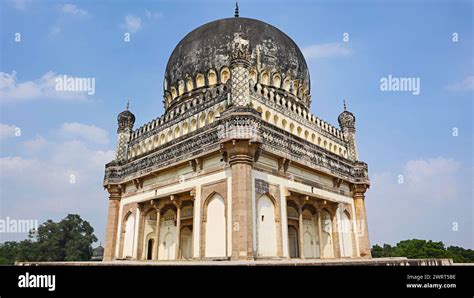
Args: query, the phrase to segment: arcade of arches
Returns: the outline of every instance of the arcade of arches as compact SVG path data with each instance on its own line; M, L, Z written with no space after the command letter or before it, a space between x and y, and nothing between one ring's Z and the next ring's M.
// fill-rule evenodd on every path
M227 259L231 257L229 237L227 203L226 196L214 191L207 195L200 208L195 208L194 190L138 203L125 205L123 209L118 247L118 259L154 260L219 259ZM270 192L255 195L254 240L254 249L253 258L303 258L307 259L324 258L358 257L357 235L350 204L337 203L292 192L284 201L286 208L281 208L281 203ZM196 238L194 225L200 225L200 236ZM197 215L200 219L196 220Z

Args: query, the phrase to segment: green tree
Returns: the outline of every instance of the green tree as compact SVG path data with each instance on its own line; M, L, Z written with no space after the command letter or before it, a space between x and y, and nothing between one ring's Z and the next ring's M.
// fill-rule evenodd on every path
M92 253L92 249L91 244L97 240L96 236L93 234L94 230L89 223L76 214L70 214L57 223L49 220L40 225L36 231L30 231L28 239L18 242L6 242L0 246L0 262L3 264L12 264L16 261L83 261L90 260Z
M452 256L454 262L457 263L464 263L468 262L470 263L474 263L474 250L470 249L465 249L461 247L453 246L451 246L447 248L448 253Z
M379 258L384 257L383 250L383 248L377 244L372 247L371 252L373 258Z
M446 248L443 242L436 242L429 240L429 241L417 239L399 241L396 246L393 247L385 243L382 247L376 244L372 248L372 256L376 258L379 257L405 257L413 259L418 258L452 258L454 263L474 262L474 250L451 246Z
M397 255L404 256L408 258L445 258L449 257L445 247L442 242L437 242L415 239L407 240L397 243L396 249Z
M0 264L13 264L15 260L15 256L16 256L19 244L18 242L10 241L9 241L2 244L1 243L0 250Z

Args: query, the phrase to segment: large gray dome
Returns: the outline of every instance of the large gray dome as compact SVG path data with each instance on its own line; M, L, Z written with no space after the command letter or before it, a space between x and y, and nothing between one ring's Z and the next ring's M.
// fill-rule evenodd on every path
M218 20L202 25L185 36L176 47L170 57L167 65L165 74L166 86L177 86L180 80L184 80L186 76L193 76L198 73L206 74L211 68L217 71L224 66L229 66L230 62L229 53L234 34L240 30L245 38L249 40L252 55L251 62L258 70L268 69L272 74L275 70L284 76L289 76L309 92L310 86L309 72L303 54L293 40L277 28L261 21L253 19L236 17ZM260 54L256 54L258 45ZM257 66L257 55L260 62Z

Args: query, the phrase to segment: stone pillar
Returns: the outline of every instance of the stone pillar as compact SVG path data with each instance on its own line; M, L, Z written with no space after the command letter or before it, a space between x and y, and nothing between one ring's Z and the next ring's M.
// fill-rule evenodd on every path
M289 195L288 191L286 187L280 186L281 206L281 214L282 236L281 234L282 240L282 245L283 257L289 259L289 255L288 226L287 202L287 199Z
M115 253L116 249L118 228L119 218L119 214L121 195L121 189L120 185L108 185L107 190L109 193L109 199L108 216L106 230L106 236L103 261L110 261L116 259Z
M299 214L299 255L301 259L303 259L305 258L304 253L304 234L303 215L303 211L302 206L299 206L298 210Z
M354 186L354 197L355 217L357 225L357 232L359 243L360 256L363 257L371 258L371 254L369 238L367 221L365 203L365 193L368 187L364 184L358 184Z
M252 213L253 209L252 200L252 171L254 159L260 143L251 142L249 139L243 139L239 140L232 140L221 144L227 154L229 163L231 168L232 180L232 259L250 259L254 258L253 243L253 230Z
M144 240L145 235L144 234L146 221L145 214L145 208L143 204L138 204L139 214L139 221L138 236L137 251L136 256L137 254L137 260L142 260L146 259L146 252L144 252L144 247L146 247L146 243L144 243L145 239Z
M334 214L332 217L332 230L333 246L334 256L335 258L339 258L341 257L341 253L340 234L339 232L340 226L338 214L339 211L336 205L333 209L334 210Z
M323 256L323 252L322 235L323 235L322 232L321 215L321 214L318 209L318 231L319 245L320 257L321 259L325 256Z
M155 207L157 214L156 218L155 235L155 244L156 242L155 249L155 253L153 257L153 260L158 260L158 258L160 242L159 235L160 237L160 226L161 214L160 209L155 206Z
M182 204L179 202L178 201L176 205L177 209L177 220L176 229L177 227L176 236L176 242L175 240L176 245L176 249L175 256L176 260L180 259L180 238L181 220L181 208Z

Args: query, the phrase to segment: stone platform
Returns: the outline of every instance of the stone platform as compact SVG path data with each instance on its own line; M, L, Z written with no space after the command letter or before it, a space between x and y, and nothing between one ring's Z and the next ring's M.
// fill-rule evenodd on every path
M377 258L369 259L365 258L351 259L327 259L323 260L317 259L272 259L252 260L234 261L224 260L220 261L210 260L191 260L169 261L146 261L120 260L104 262L99 261L79 262L20 262L15 265L20 266L449 266L453 265L452 259L410 259L399 257L393 258Z

